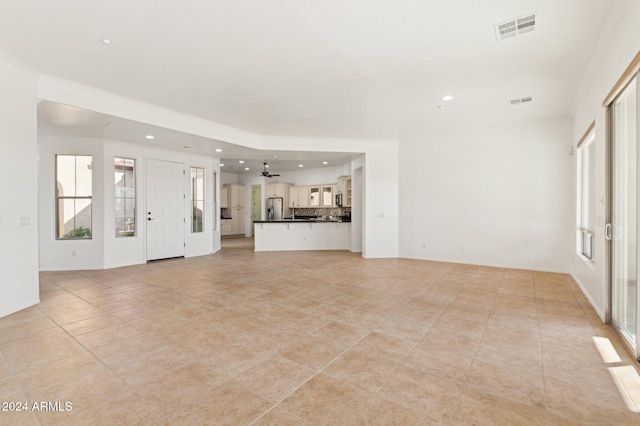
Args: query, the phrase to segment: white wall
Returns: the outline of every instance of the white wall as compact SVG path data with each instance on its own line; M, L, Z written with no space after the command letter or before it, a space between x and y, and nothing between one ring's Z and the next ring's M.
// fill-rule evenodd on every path
M102 140L87 138L54 138L43 141L41 137L38 144L39 164L38 176L39 218L40 270L89 269L102 269L104 264L104 186L103 182L104 164L104 152ZM92 155L92 179L93 183L92 204L92 238L85 240L56 240L55 187L55 158L56 154L72 155Z
M400 234L401 242L400 253L403 257L565 272L569 270L571 250L572 202L572 157L568 153L571 137L571 123L569 118L556 118L503 126L440 134L409 140L402 140L400 147L401 188L400 192L401 220Z
M145 180L146 160L150 159L179 162L183 163L186 171L184 187L186 196L184 206L187 219L185 225L185 257L209 254L219 249L219 231L216 227L213 197L213 171L219 170L219 165L213 158L176 151L164 150L120 141L78 138L39 138L40 169L39 178L40 270L73 270L110 268L146 262L145 204ZM92 201L93 231L92 240L55 240L55 172L54 163L56 154L93 155L93 196ZM136 187L137 195L136 212L137 230L135 238L116 238L114 228L114 170L113 159L116 155L136 160ZM191 234L188 216L190 208L188 196L190 192L189 167L205 167L205 191L210 196L205 198L205 215L204 232Z
M221 185L238 183L238 174L228 173L223 172L219 175L221 175Z
M398 257L398 190L399 186L398 151L398 142L394 140L345 139L337 138L298 138L260 135L222 125L113 94L48 76L39 78L38 95L43 99L137 121L257 149L270 150L362 153L366 155L366 167L364 168L363 187L367 193L363 195L365 221L363 233L364 246L363 257Z
M344 165L334 166L307 170L303 169L292 171L277 172L281 176L276 178L270 178L267 183L276 183L280 182L285 183L290 183L296 186L327 184L333 184L337 183L337 177L344 175L349 175L350 171L344 172Z
M0 116L2 120L0 127L0 181L2 185L3 200L0 204L0 317L4 316L29 306L39 303L38 265L37 186L37 126L36 113L37 80L34 74L12 63L0 53ZM19 222L24 217L22 226Z
M606 185L606 111L602 104L606 97L640 49L640 1L623 1L616 5L603 32L581 84L574 103L574 115L572 139L575 146L591 123L595 121L596 167L596 209L595 254L593 263L586 262L577 255L573 255L570 269L572 274L604 321L609 308L609 292L607 270L606 247L604 237L604 223L608 216L605 203ZM572 226L574 242L577 224L574 219ZM575 191L572 197L575 212ZM574 174L576 165L573 164Z

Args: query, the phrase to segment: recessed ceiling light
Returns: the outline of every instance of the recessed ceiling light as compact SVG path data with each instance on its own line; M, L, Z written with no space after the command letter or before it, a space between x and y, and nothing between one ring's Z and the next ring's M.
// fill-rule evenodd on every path
M311 117L310 114L304 114L304 118L310 118Z
M442 97L442 100L445 101L449 101L453 99L453 96L451 95L446 95Z
M244 167L246 168L243 170L248 171L251 169L249 167Z
M223 152L223 150L219 148L216 148L215 151L218 152Z
M363 71L358 71L354 72L354 74L355 77L365 79L366 77L366 73Z
M111 44L111 43L110 39L105 38L101 38L100 40L103 44L107 44L107 45Z
M278 158L278 156L276 155L274 155L273 158Z
M438 109L442 109L441 110L445 108L443 105L439 105L438 108Z
M220 164L220 167L224 167L225 165L224 164Z
M241 164L244 164L244 160L239 160L240 165Z
M64 118L62 117L57 117L57 119L55 120L60 121L64 121Z
M145 138L151 140L155 139L156 138L152 135L146 135Z
M110 127L114 127L114 123L108 123L106 124Z
M265 168L269 168L270 166L267 164L265 164Z
M323 161L323 164L326 165L329 163L327 161Z
M299 164L298 167L301 168L305 166L303 164Z

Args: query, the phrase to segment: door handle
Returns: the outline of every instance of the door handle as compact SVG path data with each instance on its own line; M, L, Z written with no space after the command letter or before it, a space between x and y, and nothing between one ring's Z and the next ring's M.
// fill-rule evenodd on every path
M607 223L605 226L605 236L606 240L612 240L612 225L611 223Z
M154 220L155 218L148 217L148 221Z

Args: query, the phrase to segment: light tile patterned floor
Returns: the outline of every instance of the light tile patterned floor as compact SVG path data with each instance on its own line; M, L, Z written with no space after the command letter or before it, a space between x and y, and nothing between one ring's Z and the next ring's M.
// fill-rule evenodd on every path
M211 256L163 261L115 270L41 273L41 304L0 320L0 401L29 402L28 412L0 412L1 425L92 425L141 424L289 425L564 424L640 424L640 415L628 411L593 341L593 336L608 337L623 360L613 366L633 363L610 328L602 324L577 286L568 275L397 259L363 260L359 255L346 252L253 253L243 240L224 240L225 249ZM72 402L72 411L31 411L33 402Z

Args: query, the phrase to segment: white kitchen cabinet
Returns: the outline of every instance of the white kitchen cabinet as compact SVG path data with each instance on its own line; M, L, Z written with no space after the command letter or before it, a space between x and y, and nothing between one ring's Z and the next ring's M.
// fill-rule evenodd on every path
M332 187L332 198L331 205L332 207L336 207L336 197L335 197L338 192L338 186L337 184L333 184Z
M245 228L246 230L245 222L246 224L245 211L246 211L244 207L239 208L232 208L231 231L231 235L245 234Z
M333 186L331 185L323 185L321 188L321 194L320 205L326 207L331 207L334 205L333 194Z
M313 186L309 187L309 206L312 207L319 207L321 204L321 188L318 186Z
M339 176L337 184L337 193L342 195L342 207L351 207L352 201L351 176Z
M222 186L220 194L220 208L228 208L229 206L229 198L228 187L226 186Z
M309 187L305 186L293 186L289 188L289 201L288 206L298 208L303 207L309 207Z
M245 217L246 189L245 185L235 184L224 185L228 192L228 200L229 200L227 209L231 217L230 228L230 235L243 234L245 233L245 223L246 219Z
M233 235L232 232L232 220L230 219L221 219L221 236Z
M266 198L275 197L289 198L289 189L291 186L291 184L285 183L271 183L266 185Z
M313 186L309 187L309 207L329 207L333 206L333 192L332 185L328 184L328 185Z
M240 207L244 208L246 203L246 189L245 185L235 184L229 184L225 186L228 188L229 196L229 207L234 208L240 208Z

